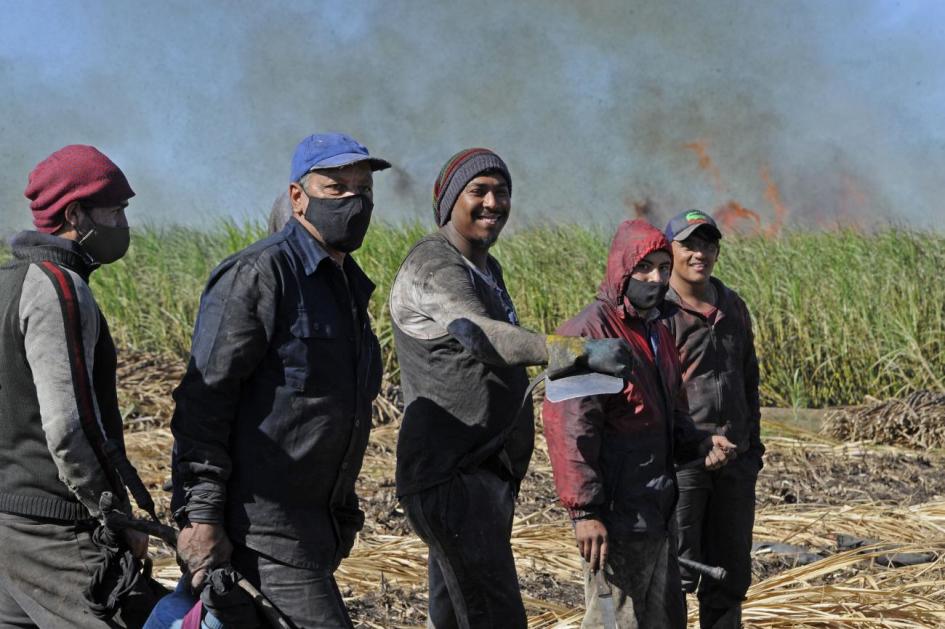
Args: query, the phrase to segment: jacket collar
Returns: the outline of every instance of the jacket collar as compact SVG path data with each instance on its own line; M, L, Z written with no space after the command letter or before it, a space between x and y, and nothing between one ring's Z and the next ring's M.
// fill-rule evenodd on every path
M729 289L717 278L713 276L709 280L716 290L717 302L715 306L719 314L719 318L724 317L724 311L727 305ZM676 307L691 313L697 314L701 317L705 316L701 312L696 309L683 300L675 290L670 286L665 298L666 301L670 302Z
M13 256L18 259L33 262L38 262L49 260L57 264L65 266L79 274L87 282L90 274L101 265L90 257L77 242L56 236L35 231L23 231L14 235L10 241Z
M290 219L284 229L286 240L294 252L300 259L306 275L311 277L323 263L334 264L327 251L321 243L317 240L296 220ZM366 308L371 295L375 288L374 284L363 271L349 253L344 260L342 269L348 279L352 295L360 307Z
M287 240L293 250L302 261L304 272L308 275L312 275L325 259L330 259L328 252L296 219L290 218L284 229Z

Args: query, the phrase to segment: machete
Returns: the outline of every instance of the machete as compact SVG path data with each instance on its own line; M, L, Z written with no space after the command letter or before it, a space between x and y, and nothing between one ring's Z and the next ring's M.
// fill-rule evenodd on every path
M604 629L618 629L616 617L616 611L611 589L606 580L603 569L599 569L595 575L599 607L601 612L602 625Z
M622 378L589 371L584 368L573 366L560 371L546 370L530 381L522 406L531 399L531 393L542 380L546 381L545 393L548 400L552 402L558 402L586 396L617 393L623 390L624 382ZM460 317L447 324L447 331L468 351L475 355L485 355L498 357L498 353L487 335L480 326L466 318Z
M177 530L158 521L151 521L135 518L117 510L102 511L105 516L105 524L114 531L120 531L126 529L132 529L160 539L172 548L176 550L178 534ZM237 585L247 593L253 600L258 611L272 629L291 629L292 625L266 597L255 587L240 575ZM103 499L110 503L111 499L110 492L103 492Z
M549 402L560 402L576 398L605 394L615 394L621 392L625 385L624 380L618 377L594 372L582 373L556 378L552 378L544 371L542 375L546 378L545 385L545 395Z

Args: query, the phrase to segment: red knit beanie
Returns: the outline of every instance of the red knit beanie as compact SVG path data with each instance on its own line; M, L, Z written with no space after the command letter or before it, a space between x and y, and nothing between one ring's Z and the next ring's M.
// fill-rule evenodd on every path
M105 207L121 204L135 194L121 170L107 157L91 145L69 145L55 152L39 163L30 173L24 194L31 201L30 206L33 213L33 222L37 230L44 233L55 233L63 224L66 207L73 201L84 201L90 206Z

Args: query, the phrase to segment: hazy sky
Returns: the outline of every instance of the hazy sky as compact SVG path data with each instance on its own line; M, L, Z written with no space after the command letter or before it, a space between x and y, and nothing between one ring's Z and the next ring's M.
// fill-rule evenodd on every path
M762 173L766 169L794 223L890 220L938 226L945 220L942 192L945 156L945 2L838 1L498 1L178 2L0 1L0 233L30 225L27 201L22 195L30 168L51 152L68 143L93 143L120 164L137 192L130 215L133 222L210 224L222 217L262 217L287 183L291 153L300 138L315 131L346 130L398 169L376 174L376 216L432 222L430 187L441 165L454 151L471 146L490 146L507 160L513 177L513 225L545 218L610 223L631 213L633 204L650 198L661 215L690 207L713 209L733 199L772 220L773 206ZM700 170L697 152L685 146L700 141L714 164Z

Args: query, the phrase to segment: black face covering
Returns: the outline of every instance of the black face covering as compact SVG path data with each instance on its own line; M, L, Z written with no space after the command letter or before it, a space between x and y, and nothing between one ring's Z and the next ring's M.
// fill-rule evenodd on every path
M317 229L325 244L336 250L346 253L352 252L360 247L366 234L372 216L373 204L371 199L363 195L354 195L345 197L330 199L310 197L304 217Z
M101 264L108 264L116 261L125 255L128 249L130 241L130 231L128 227L117 227L100 225L87 215L87 220L93 227L83 233L77 226L76 230L81 237L78 243L87 254L97 262Z
M625 296L635 308L642 310L647 310L657 306L662 302L669 287L668 283L654 282L646 282L630 278L627 283L625 290Z

